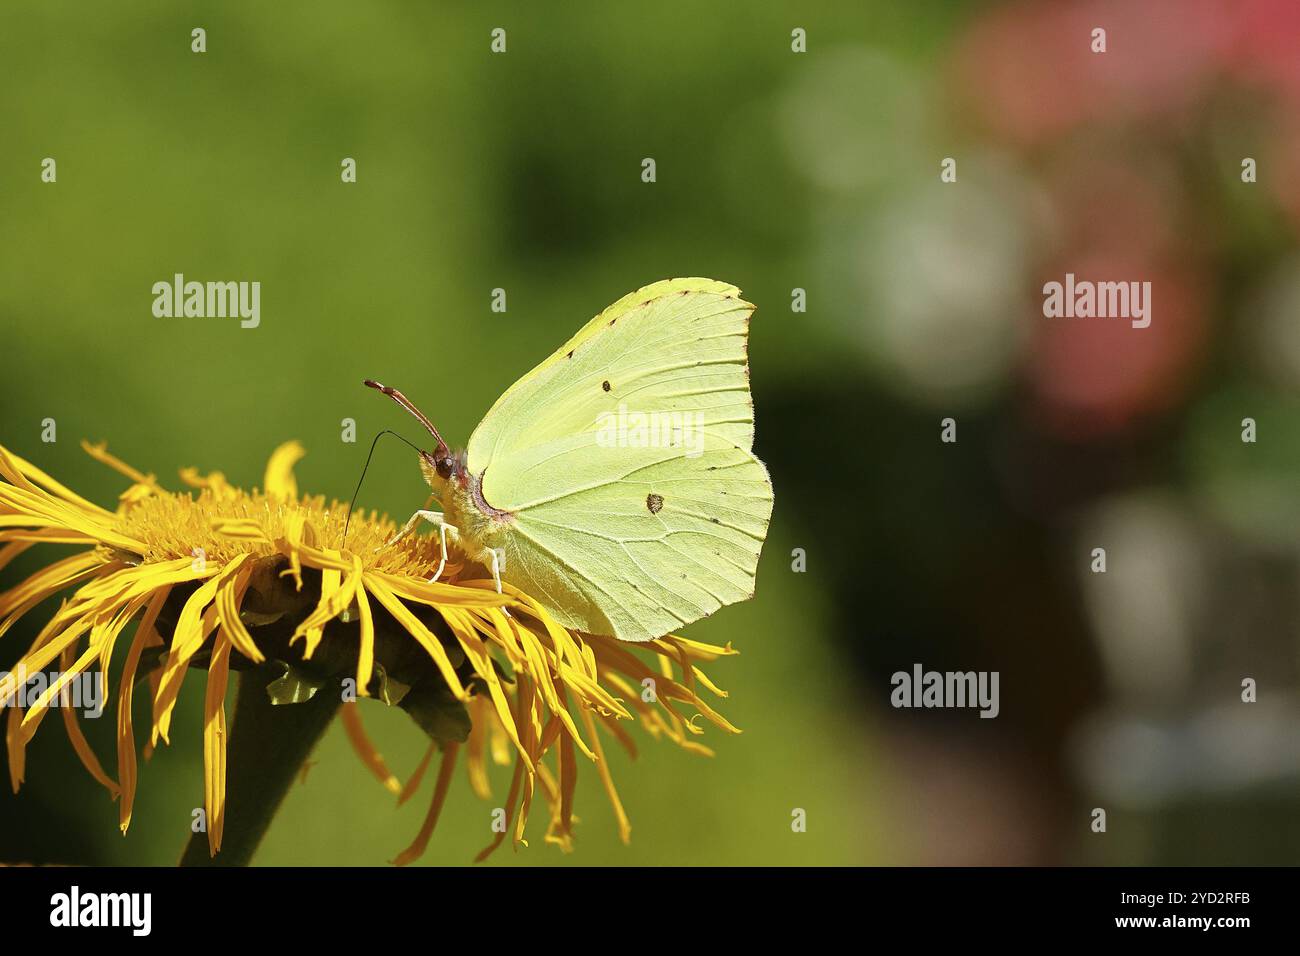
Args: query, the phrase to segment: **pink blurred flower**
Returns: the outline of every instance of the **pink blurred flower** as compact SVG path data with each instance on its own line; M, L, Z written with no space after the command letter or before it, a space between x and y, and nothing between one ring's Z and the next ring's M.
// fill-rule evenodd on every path
M969 91L976 110L1000 132L1023 143L1041 142L1089 119L1113 123L1177 110L1195 100L1229 51L1235 50L1233 20L1237 8L1251 4L1209 0L1087 0L1079 2L1052 2L1011 3L980 19L960 45L956 58L959 87ZM1092 53L1092 30L1099 27L1106 30L1107 52Z
M1300 100L1300 4L1294 0L1248 0L1232 4L1232 42L1225 47L1223 61L1226 69L1238 80L1271 91L1280 93L1292 100L1292 109Z
M1027 375L1035 396L1031 406L1049 429L1080 439L1096 439L1127 428L1183 402L1207 336L1204 298L1194 271L1180 264L1126 259L1103 251L1090 256L1071 256L1045 272L1042 281L1062 280L1066 272L1073 272L1080 281L1151 281L1151 325L1135 329L1127 318L1040 318Z

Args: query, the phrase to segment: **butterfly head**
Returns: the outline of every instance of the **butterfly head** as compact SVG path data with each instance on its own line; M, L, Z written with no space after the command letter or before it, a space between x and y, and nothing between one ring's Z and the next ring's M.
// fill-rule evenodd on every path
M421 471L427 483L436 491L443 489L449 482L456 481L463 484L467 473L464 452L450 453L445 445L433 452L420 450L420 463Z
M421 469L426 481L437 491L453 478L463 478L465 471L464 455L452 453L429 418L398 390L367 378L362 384L377 390L391 398L419 421L437 442L433 451L420 450Z

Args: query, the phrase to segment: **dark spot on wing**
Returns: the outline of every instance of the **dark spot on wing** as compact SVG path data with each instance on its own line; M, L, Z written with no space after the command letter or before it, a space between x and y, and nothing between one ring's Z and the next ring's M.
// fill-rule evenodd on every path
M573 350L569 350L567 354L567 358L572 358L574 353Z
M602 382L602 388L605 392L609 392L611 389L610 381L606 380Z
M646 499L646 505L651 514L656 514L662 509L664 502L663 497L657 494L649 493Z
M712 523L716 524L720 524L720 520L718 518L714 517L710 519Z

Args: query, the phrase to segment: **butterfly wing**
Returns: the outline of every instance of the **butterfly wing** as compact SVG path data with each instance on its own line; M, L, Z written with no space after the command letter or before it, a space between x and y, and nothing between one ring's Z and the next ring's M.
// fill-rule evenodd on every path
M468 469L481 476L483 499L515 517L505 546L505 578L545 602L559 622L582 631L648 641L753 594L756 566L773 504L767 469L752 455L753 413L746 359L748 323L753 308L733 286L707 279L673 279L646 286L605 310L500 398L471 437L467 455Z

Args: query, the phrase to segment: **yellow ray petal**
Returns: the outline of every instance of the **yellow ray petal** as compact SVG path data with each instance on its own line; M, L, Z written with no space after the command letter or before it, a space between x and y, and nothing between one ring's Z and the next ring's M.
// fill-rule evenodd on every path
M140 486L145 486L158 493L164 493L165 489L158 484L154 475L140 472L107 451L107 442L100 442L95 445L83 439L80 444L82 449L94 459L127 477Z
M118 743L118 773L121 796L119 807L119 826L124 834L127 830L131 821L136 786L137 770L132 714L134 684L141 654L145 648L161 642L156 630L156 621L170 591L167 586L153 595L133 639L121 674L117 715Z
M593 638L590 645L604 665L629 675L638 684L648 677L656 682L656 696L660 704L676 716L681 716L672 705L672 700L687 703L696 708L712 723L730 733L740 734L740 730L733 725L686 687L676 681L655 674L642 659L610 641ZM700 732L686 718L682 718L688 730L694 733Z
M404 629L413 636L430 655L454 696L462 702L468 700L469 695L461 683L441 642L397 597L386 585L383 576L367 572L364 577L364 586L393 616Z
M498 831L492 841L475 858L474 862L481 862L493 853L503 841L508 830L513 811L517 803L521 781L526 768L521 754L516 760L513 776L504 807L506 816L505 823L505 829Z
M26 680L26 675L34 674L42 670L53 660L74 644L91 627L91 621L87 616L77 620L58 634L32 650L20 660L13 671L0 678L0 701L8 700L14 693L19 683Z
M350 701L341 706L340 714L345 732L352 747L367 768L391 794L400 794L402 789L399 779L391 771L364 729L357 703Z
M17 794L24 780L25 764L25 750L28 740L22 735L20 727L23 710L16 705L11 705L6 708L7 712L6 725L6 746L12 792Z
M66 557L34 573L22 582L0 596L0 635L4 634L26 611L48 597L98 571L104 564L102 557L91 551Z
M477 674L485 681L501 726L512 742L531 774L534 770L532 761L521 741L510 706L485 645L455 610L445 609L444 617Z
M357 586L362 582L358 573L352 570L337 588L328 589L323 580L320 600L317 606L295 629L290 641L291 644L299 638L308 636L311 632L319 632L323 634L323 628L347 609L353 600ZM309 657L315 646L309 640L304 656Z
M295 512L288 515L284 521L284 533L278 544L279 550L289 558L290 564L289 573L294 577L297 590L302 590L302 570L304 553L313 548L317 542L317 535L303 514ZM312 566L321 567L322 563L316 562Z
M393 860L394 865L403 866L420 857L425 851L438 819L449 788L459 745L452 741L445 746L438 777L429 809L421 828L414 842Z
M0 508L41 519L31 526L57 528L76 531L89 536L106 545L139 554L144 545L137 540L114 530L114 518L108 512L90 511L51 496L40 490L30 491L14 485L0 483Z
M189 663L218 625L218 610L211 604L219 588L234 577L251 556L245 553L226 565L219 573L199 586L186 602L180 613L154 702L151 740L156 743L158 737L169 743L169 730L171 717Z
M96 540L80 533L57 528L43 528L33 519L22 516L6 515L0 514L0 528L6 528L10 530L0 530L0 541L15 542L85 545L93 546L97 544Z
M207 813L207 833L210 856L215 856L220 849L224 826L225 810L227 731L224 703L228 679L231 644L219 629L214 641L205 692L204 721L204 763L205 805Z
M261 663L266 659L256 645L242 621L239 609L253 571L253 566L251 560L216 590L214 601L221 626L234 648L254 663Z
M237 495L236 489L228 482L222 472L216 471L203 475L197 468L191 467L179 469L179 476L184 483L192 487L209 491L218 500L229 500Z
M577 779L577 767L572 738L562 734L559 739L558 756L559 780L559 803L557 821L557 831L561 840L568 841L572 835L573 805Z
M74 493L29 462L0 446L0 472L17 486L33 491L40 490L80 509L86 512L108 518L112 518L112 513Z
M559 662L548 660L546 651L534 633L516 623L513 628L531 665L530 671L538 682L550 711L559 717L569 732L569 736L589 758L594 760L595 756L583 740L567 708L561 701L560 693L552 679L551 669L553 664L559 669Z
M593 717L589 711L583 710L582 716L597 755L597 768L601 781L616 815L621 841L626 845L630 840L631 826L614 784Z
M30 734L34 728L30 726L39 722L52 701L59 697L65 687L98 659L103 659L105 644L110 651L117 635L135 615L143 603L143 599L138 599L120 610L105 622L93 624L89 645L75 663L71 663L75 648L70 644L65 646L61 654L63 660L62 671L29 707L23 721L23 727Z
M320 600L322 604L341 588L341 572L335 569L329 568L321 570ZM304 646L303 655L305 659L310 659L323 637L324 629L324 621L319 625L314 625L306 629L304 633Z
M372 614L364 583L360 583L355 590L355 599L359 614L359 645L357 671L357 693L361 696L369 696L368 687L373 675L375 642L375 632ZM363 582L361 561L358 556L354 561L354 576L358 582Z
M289 441L278 446L271 456L265 469L263 489L268 496L296 500L299 495L294 469L295 464L305 456L306 451L298 441Z
M540 760L540 750L538 729L540 722L539 706L540 702L536 692L535 682L521 674L517 681L516 701L517 723L523 728L521 755L525 757L531 771L522 778L522 791L519 810L516 817L513 840L515 845L527 845L524 834L535 790L537 776L536 767Z
M458 583L454 585L395 575L382 571L370 570L367 574L383 583L388 590L408 600L436 607L481 608L515 606L516 598L479 588L467 588Z
M398 806L404 805L417 791L433 755L437 750L437 742L431 742L410 778L402 787L398 800Z
M469 706L471 718L471 729L467 744L467 774L472 791L482 800L490 799L491 789L486 767L485 752L488 735L488 723L494 719L492 704L481 695L475 695Z
M119 791L117 784L107 775L83 734L78 721L76 707L65 706L60 709L70 741L79 758L92 777L107 789L113 799L117 798ZM88 651L74 663L73 656L74 648L68 647L64 653L61 666L65 673L70 672L76 673L78 668L85 669L94 659L94 652Z

